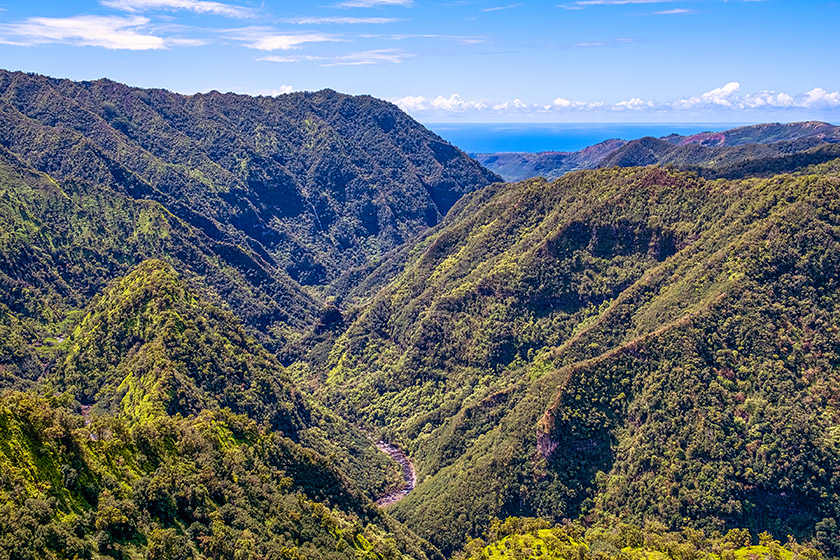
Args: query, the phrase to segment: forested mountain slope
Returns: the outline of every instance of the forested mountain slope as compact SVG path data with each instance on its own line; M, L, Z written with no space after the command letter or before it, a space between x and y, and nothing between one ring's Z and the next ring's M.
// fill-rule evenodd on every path
M671 165L696 171L707 178L742 178L755 175L767 176L784 172L792 172L804 166L818 164L837 158L840 154L840 127L821 122L781 123L746 126L720 132L708 132L687 136L674 134L657 139L649 137L629 141L612 139L576 152L563 152L475 154L476 160L511 181L541 176L551 180L572 171L617 165L624 167L647 165Z
M336 343L320 378L322 394L346 415L375 426L413 451L421 484L395 508L396 515L446 551L459 547L464 534L480 535L492 516L536 514L550 518L613 515L640 523L653 518L675 529L687 524L709 530L739 527L809 538L821 535L823 548L835 555L840 455L838 396L838 278L840 263L840 179L832 166L812 173L735 181L708 181L688 173L652 168L611 169L570 174L552 183L539 180L491 187L462 199L443 224L415 245L404 272L377 296Z
M205 411L190 417L155 415L138 424L119 417L101 416L87 421L59 399L43 399L28 393L6 392L0 395L0 554L5 558L158 558L184 560L195 558L377 558L440 558L438 553L357 493L329 460L248 419L225 410Z
M615 139L610 139L575 152L503 153L480 153L472 155L478 162L500 175L507 181L519 181L538 176L551 180L555 179L566 173L578 170L596 168L609 155L626 144L627 140Z
M147 261L95 299L66 342L57 345L58 363L48 385L60 397L42 398L33 393L4 392L0 400L0 553L9 558L94 557L132 558L257 557L316 558L429 558L439 553L382 513L369 501L398 478L393 466L361 433L295 388L278 362L243 330L235 316L205 303L162 261Z
M365 97L352 98L330 91L273 98L212 94L191 96L131 88L105 80L82 83L0 71L0 388L0 465L0 557L226 558L230 557L343 558L436 558L438 551L376 508L372 501L401 483L399 466L377 450L367 436L295 384L274 353L253 337L257 334L275 350L325 318L317 292L347 268L367 264L440 219L462 194L497 178L389 104Z
M586 534L570 560L602 559L597 542L617 546L641 530L660 539L647 548L658 554L662 544L732 552L748 546L741 528L804 540L830 555L840 556L840 410L840 311L840 166L830 124L770 125L713 137L650 139L588 153L593 161L610 150L620 160L608 168L508 185L387 103L325 91L267 98L214 93L186 96L101 81L80 83L0 71L0 558L435 558L460 550L472 536L494 536L498 516L540 516L555 524L572 517ZM414 460L420 484L385 512L372 501L400 484L400 469L371 443L378 436L401 446ZM670 167L617 167L666 157L675 158ZM472 543L464 554L500 554L500 542L485 548ZM794 543L777 554L816 555Z
M70 294L89 296L145 258L164 256L205 280L243 319L263 331L274 330L281 341L288 324L296 328L311 322L316 304L297 285L325 285L347 268L365 264L437 222L463 193L482 187L497 177L391 105L368 97L350 97L329 90L272 97L253 97L215 92L185 96L161 90L141 90L106 80L81 83L29 74L0 71L0 144L6 176L16 175L6 189L4 214L18 229L38 230L39 238L16 240L11 252L32 251L46 274L55 273L51 260L73 260L68 243L93 254L95 262L62 275L62 281L43 278L54 292L56 281ZM15 191L33 180L55 191L48 203L28 200ZM107 224L86 234L48 218L70 214L79 222ZM1 270L11 283L28 282L29 277L10 265ZM38 198L47 195L29 186Z

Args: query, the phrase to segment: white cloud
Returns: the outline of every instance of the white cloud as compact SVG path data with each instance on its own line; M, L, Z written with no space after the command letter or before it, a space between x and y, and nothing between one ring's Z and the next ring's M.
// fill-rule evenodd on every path
M399 6L408 7L413 5L413 0L347 0L336 5L336 7L343 8L368 8L386 6Z
M723 108L737 110L763 109L767 110L778 109L831 109L840 108L840 92L830 93L820 87L796 96L785 93L779 93L772 91L763 91L739 96L740 86L739 82L731 82L724 86L710 91L700 96L681 99L668 104L669 108L680 110L700 110L714 108Z
M601 5L623 5L646 4L653 4L670 3L679 0L579 0L571 4L571 6L581 7ZM569 6L561 6L565 8Z
M458 112L470 110L482 110L487 109L488 105L481 101L464 101L459 94L455 93L447 97L439 96L430 101L431 107L437 110L448 111L454 111Z
M245 88L235 90L239 93L254 96L263 96L274 97L291 93L296 90L290 85L281 85L275 88L249 89Z
M410 113L426 111L429 107L429 105L426 98L422 96L406 96L395 101L395 104L405 111Z
M703 94L701 98L706 101L726 106L732 106L731 98L736 95L740 88L740 83L736 82L730 82L720 88L717 88Z
M314 56L267 56L255 59L258 61L262 61L282 63L292 63L308 61L315 61L324 60L324 57Z
M816 88L804 94L797 98L797 103L803 107L812 108L836 108L840 107L840 92L829 93L825 90L821 88Z
M664 10L653 12L653 15L683 15L696 14L700 12L692 9L680 8L676 8L674 9Z
M281 33L269 28L255 27L228 30L228 38L242 42L248 48L267 51L300 49L303 44L310 43L343 41L340 37L332 35L319 33Z
M397 49L381 49L379 50L372 50L350 53L334 57L312 56L307 55L297 56L269 56L258 58L257 61L262 61L282 63L311 62L319 62L321 66L327 67L338 66L355 66L364 65L401 63L405 60L413 55Z
M573 101L563 98L558 97L552 101L551 105L546 105L544 109L567 110L578 110L599 107L604 104L600 103L593 104L579 101Z
M282 85L277 88L272 89L266 94L275 97L279 95L283 95L291 93L293 91L293 87L290 85Z
M639 98L632 98L632 99L619 102L612 106L612 110L624 110L639 111L653 108L654 104L649 101L644 101Z
M334 58L329 62L322 64L322 66L350 66L367 65L388 63L389 64L401 63L406 59L413 55L397 49L378 49L351 53Z
M159 10L169 11L184 10L199 13L217 15L235 18L245 18L255 16L255 11L248 8L230 5L219 2L207 0L101 0L101 5L129 12L139 12Z
M736 82L729 82L723 87L714 89L699 96L695 96L681 99L676 101L672 104L673 108L680 109L689 109L711 105L733 108L736 104L734 97L740 89L740 83Z
M518 98L511 101L506 101L502 103L495 104L491 107L495 111L501 111L510 112L519 110L523 110L531 108L529 105L523 102Z
M612 112L633 112L640 113L677 114L684 112L718 114L722 111L765 112L817 110L840 110L840 92L832 92L819 88L794 96L783 92L763 91L742 95L740 82L731 82L700 95L659 102L636 97L610 104L599 101L579 101L558 97L548 103L531 104L519 99L490 101L465 99L456 93L448 97L440 96L433 98L421 96L408 96L395 100L396 104L409 113L420 115L470 114L477 116L487 116L503 114L529 115L564 114L575 112L585 112L605 114Z
M129 17L80 15L64 18L33 17L20 22L0 24L0 43L25 46L53 43L69 44L80 46L93 46L111 49L142 50L162 49L167 47L167 39L141 31L150 22L147 18L136 16ZM169 44L178 44L178 40L172 40Z
M376 38L386 40L399 41L413 39L436 39L457 41L462 44L479 44L488 42L485 36L465 36L453 35L431 34L363 34L361 38Z
M483 12L490 12L507 10L517 8L522 6L522 3L518 3L514 4L506 5L487 8L480 10Z
M284 18L282 22L300 25L342 24L384 24L405 21L405 20L398 18L372 17L301 17L297 18Z
M422 96L410 96L401 98L396 100L395 104L407 111L412 112L421 112L425 111L440 112L455 112L478 111L490 108L485 102L479 101L470 101L462 99L459 94L453 93L449 97L439 96L433 99L428 99Z
M770 91L764 91L744 96L742 102L743 106L747 108L784 108L795 106L794 98L788 94L782 93L777 94Z

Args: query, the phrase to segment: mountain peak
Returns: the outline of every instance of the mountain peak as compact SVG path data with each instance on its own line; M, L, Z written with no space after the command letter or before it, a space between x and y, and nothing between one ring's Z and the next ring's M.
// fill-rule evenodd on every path
M105 411L121 411L133 417L143 417L153 413L192 414L204 409L227 407L270 425L293 439L309 414L300 396L291 385L281 365L245 331L233 315L198 297L180 278L172 266L160 259L144 262L123 278L115 282L90 305L84 318L68 340L67 358L58 366L58 383L83 402L96 403L96 408Z

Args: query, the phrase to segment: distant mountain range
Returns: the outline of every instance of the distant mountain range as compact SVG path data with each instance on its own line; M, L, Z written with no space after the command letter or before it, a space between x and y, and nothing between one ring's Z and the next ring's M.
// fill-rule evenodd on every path
M764 124L737 128L721 132L706 132L689 136L673 134L660 138L647 137L631 141L611 139L575 152L505 153L484 153L472 154L475 159L508 181L515 181L540 176L551 180L572 171L617 165L623 167L643 165L672 165L696 171L705 176L735 178L758 174L769 174L794 170L807 164L816 164L836 158L840 152L840 127L821 122L802 122L786 124Z

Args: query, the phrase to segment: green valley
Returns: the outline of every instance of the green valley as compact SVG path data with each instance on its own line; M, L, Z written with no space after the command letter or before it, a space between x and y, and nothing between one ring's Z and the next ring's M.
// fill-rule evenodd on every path
M267 97L212 93L188 96L101 80L83 83L3 70L0 74L0 547L0 559L363 559L778 560L840 558L840 157L835 127L818 123L755 126L713 135L643 139L595 147L568 163L589 168L509 184L387 102L325 90ZM543 164L536 157L506 160L512 166Z

